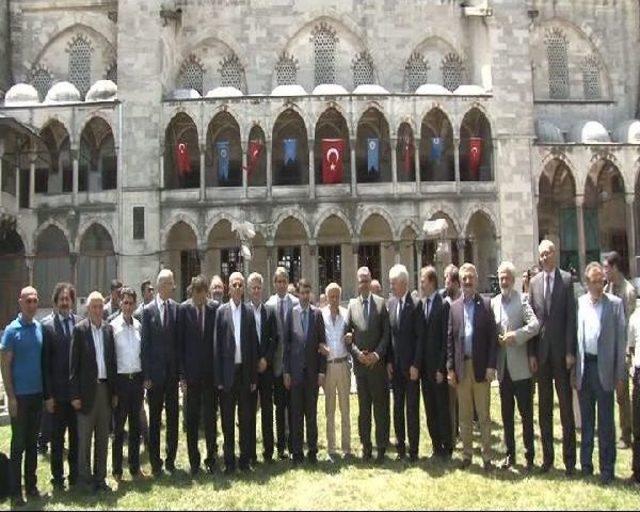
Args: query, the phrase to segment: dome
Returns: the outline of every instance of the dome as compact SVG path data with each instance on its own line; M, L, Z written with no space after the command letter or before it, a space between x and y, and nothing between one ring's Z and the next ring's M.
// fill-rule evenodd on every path
M385 95L390 94L388 90L381 86L376 84L364 84L357 86L353 92L353 94L362 95Z
M623 123L617 127L615 131L614 138L615 142L626 144L640 144L640 120L630 120Z
M557 126L550 122L543 120L537 120L535 125L536 129L536 135L539 143L554 144L561 144L565 142L563 134L561 130Z
M271 96L305 96L308 94L303 87L299 85L282 85L275 87L271 93Z
M169 94L169 99L174 100L183 100L196 99L200 99L201 97L200 93L194 89L186 88L181 88L173 91Z
M54 84L49 90L45 99L45 103L75 102L81 102L81 96L76 86L69 82L65 81L61 81Z
M243 92L234 87L218 87L209 91L206 95L207 98L220 98L235 97L239 97L243 96Z
M86 96L86 101L111 101L116 99L117 95L117 86L112 80L99 80L91 86Z
M4 102L5 106L18 106L31 105L39 103L38 91L32 85L25 83L20 83L11 87L6 93Z
M314 88L312 94L319 96L342 95L349 95L348 91L342 86L337 84L320 84Z
M454 92L455 95L466 96L471 96L486 95L487 93L483 87L476 85L460 85Z
M450 91L441 85L437 84L424 84L419 86L415 93L417 95L451 95Z
M607 143L611 142L607 129L600 123L593 120L579 122L571 128L570 141L581 144Z

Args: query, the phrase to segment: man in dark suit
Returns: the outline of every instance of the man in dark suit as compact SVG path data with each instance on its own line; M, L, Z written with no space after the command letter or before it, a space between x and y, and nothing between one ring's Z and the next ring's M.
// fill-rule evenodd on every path
M419 342L420 312L418 305L412 298L408 288L408 271L404 265L396 264L388 272L393 295L388 302L391 341L387 365L387 369L392 386L394 401L393 407L398 459L402 459L406 456L405 435L405 416L406 414L409 442L409 453L411 461L418 460L419 434L419 397L420 393L419 370L422 364L422 346Z
M253 411L251 416L255 421L257 413L258 395L260 403L263 446L263 455L265 462L271 462L274 450L273 415L273 359L276 345L278 341L277 325L275 309L262 303L263 283L263 277L258 273L252 273L247 280L251 300L247 304L254 315L258 342L258 378L257 389L252 398ZM255 450L256 423L251 428L252 440L251 446ZM255 451L251 458L253 463L257 462Z
M229 279L229 302L220 306L216 315L214 353L216 383L222 395L222 423L224 438L225 473L229 474L234 472L236 467L235 440L236 407L238 409L240 448L240 470L251 471L250 457L253 449L250 445L252 440L250 431L254 420L250 419L253 411L251 400L257 386L258 345L254 314L242 301L244 290L244 278L240 272L234 272Z
M576 308L571 275L557 268L557 257L555 245L546 239L539 244L539 255L543 271L531 279L529 287L529 302L540 322L540 331L535 343L537 362L532 369L538 373L539 407L539 419L543 452L542 472L546 473L553 467L554 459L553 430L553 388L554 380L558 397L563 435L563 457L567 475L574 474L576 461L576 438L572 394L570 383L570 372L575 365L576 343Z
M55 490L64 490L64 474L63 459L65 435L68 431L69 440L67 460L69 468L68 481L69 485L75 485L78 473L77 458L78 439L76 414L71 404L69 373L71 357L72 334L74 327L81 319L71 312L75 301L75 288L69 283L58 283L54 289L53 296L54 312L42 321L43 335L43 364L46 375L45 400L46 409L52 414L51 462L52 484Z
M490 384L496 376L497 356L497 331L493 310L489 299L482 298L477 292L477 272L475 266L467 262L459 269L463 287L463 296L451 304L448 326L447 366L449 384L457 389L460 429L463 445L463 455L462 468L466 469L471 465L472 453L472 441L474 406L477 413L481 433L482 455L485 471L490 471L493 467L490 459L491 443L490 402Z
M201 275L193 278L191 282L191 298L180 305L178 312L178 348L179 371L182 390L186 392L186 415L188 452L192 475L197 475L200 471L200 453L198 447L198 439L201 415L204 415L204 425L207 454L205 465L209 473L214 472L216 456L217 417L214 402L216 395L215 390L213 356L214 330L218 303L207 301L208 285L207 280Z
M167 471L174 473L178 441L178 419L179 413L178 390L178 380L177 303L170 297L175 288L173 273L166 268L159 272L156 285L157 293L155 300L144 307L142 326L142 362L144 382L149 402L149 455L153 474L159 477L162 473L163 462L160 456L160 432L162 412L164 407L166 416L166 454L165 467Z
M450 459L453 451L449 405L448 386L446 380L446 348L447 322L448 317L444 312L443 299L438 292L438 282L437 273L434 267L428 266L422 269L420 273L420 285L422 297L419 307L420 312L419 321L421 325L418 329L420 338L418 342L421 346L422 358L422 365L420 369L423 397L426 414L427 427L431 438L434 456L439 458Z
M298 281L299 304L293 308L288 325L287 342L284 353L284 386L291 391L291 403L292 423L291 427L293 458L294 464L299 464L304 460L303 449L304 427L306 422L308 459L312 464L317 462L318 441L317 418L317 406L319 387L324 385L324 379L326 371L326 357L320 353L320 345L325 343L325 329L321 311L310 304L311 284L305 278Z
M363 460L369 460L372 456L371 425L372 421L372 408L375 419L376 431L377 462L383 462L388 444L390 427L388 378L385 365L389 343L389 319L384 299L370 292L370 288L372 280L370 271L366 266L357 270L358 297L350 300L347 312L347 333L345 337L354 361L354 373L356 377L359 411L358 420L359 434L363 448Z
M94 492L111 490L106 483L107 458L110 424L112 416L112 410L118 403L116 392L116 374L117 370L113 330L103 319L104 300L100 292L92 292L88 297L88 318L78 323L73 332L73 339L70 378L71 404L78 413L78 477L87 491L91 488ZM95 434L93 466L91 462L91 451L92 439Z

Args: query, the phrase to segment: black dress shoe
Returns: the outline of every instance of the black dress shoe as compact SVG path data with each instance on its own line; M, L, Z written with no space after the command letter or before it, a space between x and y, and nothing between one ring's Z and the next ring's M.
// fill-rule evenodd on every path
M157 467L152 467L152 475L157 478L163 476L163 470L161 466L155 466Z
M515 463L514 459L510 456L507 456L506 458L501 461L499 465L499 469L503 470L507 470L511 468L512 468Z
M488 460L483 462L483 470L487 473L493 471L494 467L493 463L490 461Z
M285 460L289 458L285 450L281 451L279 449L278 454L278 458L281 460Z
M414 463L418 461L419 459L418 454L414 453L411 453L409 457L410 462Z
M535 469L535 465L533 461L527 461L525 468L525 472L528 473L532 473Z
M396 458L397 461L401 461L405 459L406 455L404 452L398 452Z
M94 491L97 493L110 493L112 490L110 486L105 482L103 481L104 482L96 483L94 487Z
M601 474L599 480L601 485L608 486L612 484L614 480L614 476L610 474Z
M315 453L310 453L307 455L307 459L309 463L314 465L318 463L317 454Z
M303 455L299 454L294 454L292 457L292 461L294 465L294 466L298 466L302 464L304 462L304 458Z
M201 474L201 470L200 467L192 467L190 471L192 477L195 477Z
M11 497L10 503L11 509L14 509L23 507L27 505L27 503L25 499L24 499L21 494L20 496L15 496Z
M574 476L575 474L575 467L567 467L565 471L565 476L570 477Z
M166 471L170 473L171 474L175 473L177 469L174 462L170 463L166 463L165 465Z
M54 491L60 491L60 492L65 490L65 485L64 480L52 480L51 483L52 483L52 487Z
M241 464L239 467L241 472L246 473L251 473L255 472L255 470L251 463L246 463L248 464Z
M469 468L470 467L472 462L470 458L466 458L462 460L460 464L460 469L465 470Z
M372 458L372 452L370 451L363 451L362 456L362 460L365 461L370 461Z
M545 474L550 472L550 471L553 467L553 463L549 462L543 462L543 463L540 467L540 473Z
M234 474L236 469L235 466L226 466L224 470L224 474L228 476Z
M44 493L40 491L37 487L33 487L35 488L27 489L26 494L28 498L37 499L47 499L50 497L48 493Z

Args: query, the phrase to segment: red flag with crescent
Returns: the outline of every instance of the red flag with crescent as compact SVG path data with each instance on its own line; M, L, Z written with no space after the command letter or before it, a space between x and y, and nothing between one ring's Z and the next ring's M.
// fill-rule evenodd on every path
M176 147L176 156L177 168L179 175L183 176L192 172L191 162L187 143L183 142L179 142Z
M325 184L331 184L342 183L343 177L343 160L345 145L344 139L322 139L322 182Z
M478 137L470 137L469 142L469 168L471 176L476 180L479 176L479 171L480 165L482 158L482 138Z
M248 178L250 178L258 163L262 154L264 146L261 140L255 139L249 141L247 160L247 165L244 169L246 170Z

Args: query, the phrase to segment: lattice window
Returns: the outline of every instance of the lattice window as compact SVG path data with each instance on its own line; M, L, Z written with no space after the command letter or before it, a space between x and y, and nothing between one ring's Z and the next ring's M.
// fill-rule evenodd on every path
M44 100L48 91L53 83L53 78L51 74L47 69L40 65L36 65L32 70L31 69L29 82L38 92L39 97L41 102Z
M117 83L117 62L114 61L108 68L105 75L105 78L115 83Z
M567 99L570 95L568 52L568 42L566 37L560 29L554 28L546 33L545 41L548 65L549 79L549 90L550 98L555 99Z
M298 65L296 60L293 56L283 53L280 57L276 65L275 72L276 70L276 79L277 85L295 85L297 81L297 73Z
M315 68L314 66L315 85L336 83L336 49L338 40L335 32L330 26L323 22L315 28L312 39L314 46Z
M68 81L75 85L83 98L91 86L91 55L93 50L88 39L82 35L78 35L73 39L68 48L69 58Z
M365 84L374 84L374 67L372 58L369 53L365 51L357 55L353 62L352 71L353 69L353 75L354 87Z
M463 82L464 70L464 66L462 61L458 54L454 53L448 53L443 59L441 68L443 81L443 86L450 91L455 91Z
M195 56L190 55L181 67L179 82L181 88L197 90L202 96L203 92L204 68L200 61Z
M422 54L414 52L410 57L405 66L405 83L407 92L413 93L421 85L427 83L428 79L429 65Z
M602 99L601 76L601 71L599 61L595 56L591 55L586 57L583 62L582 68L584 95L585 99Z
M219 70L221 79L221 85L224 87L233 87L244 92L244 70L237 55L233 54L224 58L220 65L221 66Z

